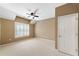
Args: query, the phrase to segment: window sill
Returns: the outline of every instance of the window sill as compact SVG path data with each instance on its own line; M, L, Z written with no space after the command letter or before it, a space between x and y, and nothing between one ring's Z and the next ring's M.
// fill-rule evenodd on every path
M15 37L15 39L22 38L26 38L30 36L18 36L20 37Z

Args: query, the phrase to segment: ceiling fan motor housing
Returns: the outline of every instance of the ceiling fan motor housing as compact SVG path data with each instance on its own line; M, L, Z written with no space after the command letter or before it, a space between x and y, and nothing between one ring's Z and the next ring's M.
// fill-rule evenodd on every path
M34 15L33 11L31 14L32 15Z

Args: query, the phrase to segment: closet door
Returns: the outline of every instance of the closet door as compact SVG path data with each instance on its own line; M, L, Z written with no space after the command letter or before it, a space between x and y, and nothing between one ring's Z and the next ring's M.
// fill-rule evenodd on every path
M58 17L58 49L61 51L71 55L78 55L78 14L76 13L77 14L73 14L61 16Z

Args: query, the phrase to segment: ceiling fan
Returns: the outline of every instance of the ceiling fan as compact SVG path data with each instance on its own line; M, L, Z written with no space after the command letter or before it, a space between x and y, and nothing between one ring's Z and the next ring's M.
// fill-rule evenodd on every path
M29 16L27 17L32 17L32 19L38 18L40 16L36 15L38 10L37 8L33 13L33 11L29 14L30 13L25 13ZM32 10L27 10L30 11Z

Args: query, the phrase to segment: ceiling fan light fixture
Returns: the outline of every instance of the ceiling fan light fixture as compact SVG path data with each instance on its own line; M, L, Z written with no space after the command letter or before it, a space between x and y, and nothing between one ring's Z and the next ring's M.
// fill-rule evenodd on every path
M32 21L31 19L30 24L36 24L37 21L33 20Z

